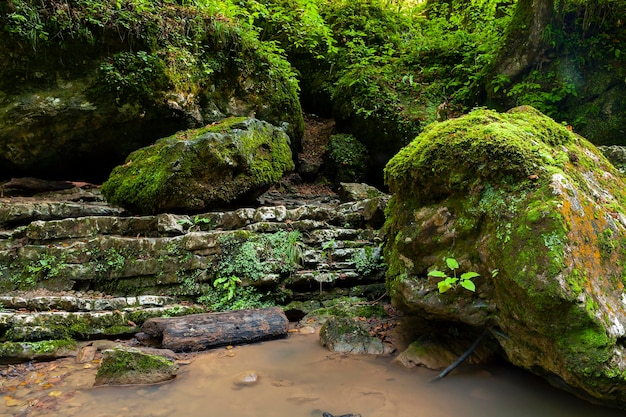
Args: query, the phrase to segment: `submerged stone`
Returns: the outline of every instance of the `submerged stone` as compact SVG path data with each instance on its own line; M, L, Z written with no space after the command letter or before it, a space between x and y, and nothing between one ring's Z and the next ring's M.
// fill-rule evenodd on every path
M388 287L395 304L407 312L434 320L460 322L479 327L488 327L511 362L546 377L558 376L579 395L626 408L626 364L623 340L626 335L626 305L623 297L626 244L626 185L621 175L588 141L530 107L520 107L504 113L481 109L460 118L433 124L391 160L384 171L392 195L387 209L385 259L388 266ZM466 272L477 272L481 276L473 278L475 292L467 291L459 285L444 293L438 291L439 278L427 275L434 269L459 277ZM459 267L452 271L443 260L449 257L457 259Z
M237 386L248 386L256 384L258 381L258 376L255 370L248 370L243 372L236 376L233 380L233 384Z
M116 204L136 213L147 214L170 211L177 212L200 211L224 206L236 201L252 200L294 168L289 138L283 130L256 119L230 118L218 124L183 132L157 141L154 145L137 150L129 155L124 165L116 167L102 187L102 192L109 202Z

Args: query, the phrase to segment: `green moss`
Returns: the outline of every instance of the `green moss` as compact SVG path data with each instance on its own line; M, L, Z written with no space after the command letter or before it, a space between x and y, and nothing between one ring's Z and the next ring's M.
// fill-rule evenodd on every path
M613 251L617 248L618 244L615 240L613 230L609 228L603 230L598 236L598 244L601 257L609 257Z
M77 344L72 340L64 339L58 340L48 340L33 342L11 342L9 341L0 343L0 358L32 359L38 357L47 357L54 356L55 353L62 350L74 350Z
M136 151L129 155L124 165L116 167L102 187L102 193L111 203L120 205L134 212L147 214L162 211L196 211L214 206L227 204L251 191L277 182L285 172L292 170L294 166L288 137L280 130L266 123L251 119L233 117L206 127L178 133L170 137L159 140L153 145Z
M598 370L602 369L602 365L606 363L612 355L611 348L611 341L603 329L598 329L598 327L592 323L587 323L591 326L579 326L578 330L567 333L563 339L558 340L559 346L563 349L568 361L569 367L571 371L588 376L598 376Z
M75 341L66 339L60 340L50 340L35 342L30 343L26 345L31 347L33 352L40 354L49 353L54 352L60 349L74 349L76 345Z
M597 311L599 306L598 305L593 299L589 298L588 298L585 303L585 309L588 313L592 314L596 311Z
M579 269L574 269L571 273L567 275L567 282L570 288L573 292L574 296L577 296L582 293L584 286L588 279L585 273L580 271Z
M177 367L174 363L163 357L146 354L136 351L131 351L123 349L116 349L111 353L106 355L101 364L96 375L96 379L100 379L107 380L112 379L116 380L130 374L148 374L152 372L160 372L164 370L168 370Z
M574 135L561 125L531 108L525 107L503 114L488 110L476 110L461 118L430 124L418 138L398 153L389 163L385 169L385 179L391 189L399 188L401 183L404 191L415 193L415 198L424 203L438 199L442 196L465 188L470 189L478 185L477 179L495 184L506 183L514 185L527 181L530 175L537 174L536 169L541 159L541 151L547 154L551 154L551 146L568 144L575 140ZM416 177L413 173L421 173Z
M239 124L247 119L246 117L229 117L218 122L200 128L187 130L178 132L169 137L171 138L175 138L179 140L189 140L194 139L207 133L222 133L231 129L232 129L233 125Z

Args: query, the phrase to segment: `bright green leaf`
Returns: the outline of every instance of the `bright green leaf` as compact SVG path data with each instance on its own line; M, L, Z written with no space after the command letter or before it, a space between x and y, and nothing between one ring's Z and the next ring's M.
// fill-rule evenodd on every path
M442 281L438 283L439 292L441 293L445 293L447 291L452 287L444 281Z
M433 270L428 273L428 276L443 278L446 278L447 276L444 272L437 270Z
M461 286L466 289L473 292L475 291L475 284L470 280L462 280L460 283Z
M480 276L478 273L471 271L470 272L466 272L460 275L462 280L467 280Z
M447 277L445 280L446 283L452 286L455 286L458 280L458 278L454 277Z
M455 258L446 258L446 263L449 268L453 270L458 269L459 267L459 265Z

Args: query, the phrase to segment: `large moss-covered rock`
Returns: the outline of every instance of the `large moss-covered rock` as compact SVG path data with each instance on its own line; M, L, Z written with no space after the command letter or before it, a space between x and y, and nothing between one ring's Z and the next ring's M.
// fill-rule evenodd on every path
M223 206L234 201L255 197L282 177L284 173L294 168L288 137L284 131L258 119L230 118L218 124L180 133L158 141L153 145L136 151L129 155L124 165L116 167L102 187L102 193L111 202L137 213L150 213L170 211L198 211Z
M542 375L560 378L578 394L626 408L626 366L624 345L626 317L624 290L626 238L626 185L618 172L588 141L530 107L521 107L502 114L488 110L476 110L461 118L433 124L391 160L386 168L386 180L393 194L387 210L385 260L388 265L388 287L395 304L414 314L490 328L511 362ZM427 275L433 268L453 274L442 260L454 256L460 263L457 273L477 271L476 292L471 292L459 287L440 294L436 278Z
M0 3L0 100L0 179L18 176L83 179L99 182L132 151L180 130L202 126L229 116L254 116L278 125L285 124L294 146L298 146L303 129L297 82L288 62L250 30L242 27L234 20L199 7L170 0L137 3L129 1L112 2L99 0L87 2L50 2L12 1Z

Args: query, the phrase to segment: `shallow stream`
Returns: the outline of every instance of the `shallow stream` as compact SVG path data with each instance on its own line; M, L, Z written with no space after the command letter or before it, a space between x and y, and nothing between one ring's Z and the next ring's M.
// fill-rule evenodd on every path
M392 363L390 358L353 356L332 353L320 346L317 335L293 334L287 339L225 349L218 349L198 355L187 365L182 365L177 380L159 385L139 387L111 387L89 388L93 382L96 366L70 365L73 361L59 362L57 370L65 382L50 383L45 381L55 372L40 376L39 400L19 396L20 390L6 391L5 396L22 403L2 409L10 403L0 403L0 416L163 417L168 416L203 417L321 417L324 411L337 416L349 413L359 414L363 417L601 417L623 416L620 411L598 407L551 387L541 379L512 367L496 365L486 368L459 368L444 379L434 383L430 382L438 373L420 368L409 370ZM255 371L259 381L249 386L234 385L237 376L248 371ZM69 366L77 366L74 372L63 371Z

